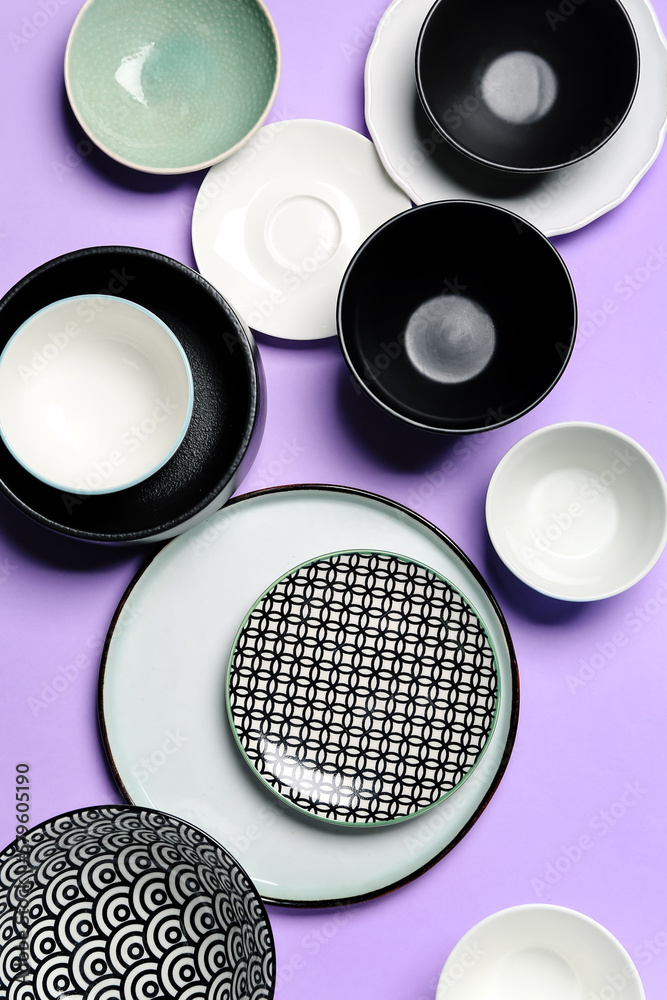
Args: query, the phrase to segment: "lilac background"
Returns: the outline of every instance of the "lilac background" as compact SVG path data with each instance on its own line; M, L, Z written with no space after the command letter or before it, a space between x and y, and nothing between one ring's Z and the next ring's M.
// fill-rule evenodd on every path
M667 615L667 557L634 589L606 602L572 606L534 595L503 569L490 550L482 515L486 486L498 460L513 443L533 429L568 418L606 422L639 440L667 470L664 327L667 310L667 269L657 271L630 296L618 289L667 238L667 160L663 154L624 205L579 232L555 240L574 277L583 321L609 298L619 307L598 330L589 322L562 381L538 409L507 428L457 443L399 427L352 390L335 340L302 346L260 339L270 394L266 435L245 489L295 482L326 482L365 488L413 505L450 535L485 573L509 621L520 663L523 707L515 751L501 787L475 828L449 856L419 880L383 898L339 912L270 910L277 943L279 998L432 1000L438 975L451 946L478 920L505 906L545 900L579 909L606 925L624 944L638 965L649 1000L664 998L667 979L667 773L665 751ZM48 534L0 498L0 600L3 695L0 701L0 845L14 839L13 778L17 761L31 762L33 824L72 808L120 800L100 750L96 724L96 675L101 641L121 594L148 552L138 549L109 552ZM43 0L48 16L36 0L12 0L0 6L0 82L3 147L0 207L0 294L44 260L85 245L119 243L153 248L193 266L188 217L203 174L163 180L120 168L97 151L80 159L73 150L83 137L66 106L61 61L78 0ZM364 59L383 6L378 0L268 0L283 46L284 72L272 119L303 117L327 119L363 131ZM455 463L456 474L430 492L428 475L448 457ZM39 705L53 678L69 674L68 686L49 704ZM571 680L596 653L599 670L573 690ZM582 838L589 847L569 868L563 852ZM16 46L26 18L39 22L30 39ZM636 788L631 805L619 805L628 784ZM667 25L667 0L657 0L657 13ZM285 444L297 454L285 465Z

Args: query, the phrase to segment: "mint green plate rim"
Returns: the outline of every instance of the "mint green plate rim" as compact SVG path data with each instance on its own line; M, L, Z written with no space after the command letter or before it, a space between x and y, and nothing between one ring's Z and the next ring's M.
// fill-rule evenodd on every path
M64 77L67 96L73 112L82 129L94 144L112 159L130 168L153 174L166 175L185 174L208 168L234 154L252 138L266 120L275 101L281 77L282 67L282 58L280 42L275 23L266 5L263 0L252 0L262 11L271 30L276 52L276 68L273 88L266 106L251 130L233 146L214 157L195 164L177 167L157 167L141 164L123 157L106 146L89 128L75 101L70 81L70 58L72 45L76 32L88 9L101 0L85 0L75 19L69 34L64 57Z

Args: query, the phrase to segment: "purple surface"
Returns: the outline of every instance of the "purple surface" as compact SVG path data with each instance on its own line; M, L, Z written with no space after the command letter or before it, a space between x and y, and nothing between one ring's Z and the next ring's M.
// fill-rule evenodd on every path
M506 614L517 647L522 685L522 709L515 751L499 790L477 825L449 856L417 881L383 898L342 911L270 911L278 952L278 997L432 1000L439 972L451 947L478 919L509 905L546 900L577 909L602 922L620 939L637 963L649 1000L662 1000L667 982L667 769L665 765L667 556L635 589L601 603L572 606L535 595L508 574L489 550L483 515L484 492L497 461L519 437L551 422L577 418L607 423L633 436L667 469L664 324L667 311L667 283L662 268L629 292L627 281L653 251L667 245L667 160L664 153L624 205L577 233L554 240L572 272L584 322L610 298L619 306L600 328L588 324L562 380L541 407L505 429L457 442L428 436L398 426L353 391L335 341L303 346L260 340L269 391L267 434L244 488L317 481L361 487L412 505L449 534L484 572ZM13 839L14 768L19 760L31 762L32 824L76 807L120 800L104 761L96 729L96 678L101 642L120 596L148 553L138 549L110 552L49 535L0 499L0 601L3 696L0 702L0 844ZM202 174L162 180L120 168L85 143L63 97L62 59L77 0L13 0L0 8L3 180L0 210L0 294L39 263L66 251L92 244L121 243L153 248L193 266L188 219ZM374 0L269 0L283 46L284 72L272 119L303 117L327 119L363 131L363 62L383 6ZM436 472L447 457L456 471L443 481ZM658 0L657 13L667 24L667 0Z

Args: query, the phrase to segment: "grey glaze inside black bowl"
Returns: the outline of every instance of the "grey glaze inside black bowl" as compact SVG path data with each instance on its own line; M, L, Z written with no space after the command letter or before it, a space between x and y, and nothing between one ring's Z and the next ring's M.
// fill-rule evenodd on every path
M343 279L338 302L338 331L343 354L356 380L375 401L392 414L418 427L440 432L471 433L507 424L530 410L548 394L563 373L574 346L577 317L576 300L571 278L558 252L537 229L506 210L475 202L451 201L426 204L395 217L373 233L355 255Z
M237 484L242 468L251 461L263 428L264 406L261 366L252 337L224 298L195 271L166 256L136 247L90 247L51 260L22 279L0 300L0 351L26 318L54 301L71 296L100 293L113 294L142 305L164 321L179 340L190 363L194 387L193 413L185 438L171 459L147 480L114 494L78 496L62 492L35 479L0 442L0 489L19 509L51 529L80 538L109 544L151 541L176 535L224 503Z
M529 0L438 0L423 23L416 50L416 85L425 110L442 135L458 149L482 163L509 171L545 172L579 161L597 149L619 129L633 102L639 78L639 50L632 23L619 0L573 0L568 5L545 4Z

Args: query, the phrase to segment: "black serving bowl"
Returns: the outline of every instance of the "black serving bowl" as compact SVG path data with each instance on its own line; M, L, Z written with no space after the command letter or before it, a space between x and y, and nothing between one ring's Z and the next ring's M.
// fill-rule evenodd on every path
M545 172L574 163L598 149L617 131L631 108L639 80L639 48L632 23L619 0L575 0L560 7L530 0L437 0L423 23L416 50L416 84L424 109L438 130L453 146L481 163L513 172Z
M223 297L201 276L179 262L155 252L132 247L113 246L82 249L47 262L18 282L0 301L0 352L17 328L36 311L60 299L80 294L113 294L143 306L160 318L180 341L191 367L194 389L193 413L185 438L171 459L149 478L136 485L111 494L78 496L60 491L34 478L12 455L0 440L0 489L19 509L51 529L83 539L110 544L156 541L175 536L214 512L232 495L258 447L265 416L263 373L252 335Z
M438 432L472 433L507 424L529 411L547 395L563 373L574 346L578 310L572 281L562 258L539 230L505 209L470 201L448 201L425 204L391 219L368 238L351 261L341 285L337 314L339 339L346 362L362 388L387 411L415 426Z

